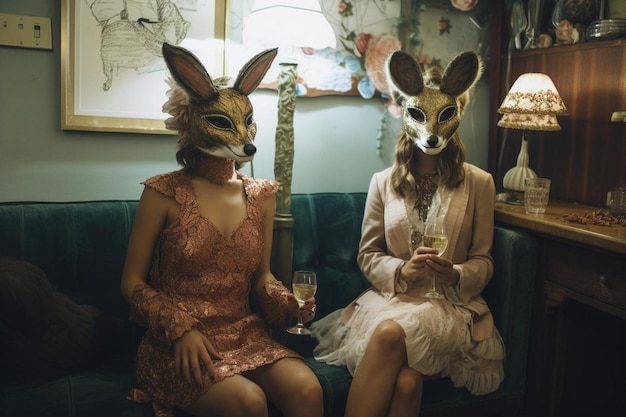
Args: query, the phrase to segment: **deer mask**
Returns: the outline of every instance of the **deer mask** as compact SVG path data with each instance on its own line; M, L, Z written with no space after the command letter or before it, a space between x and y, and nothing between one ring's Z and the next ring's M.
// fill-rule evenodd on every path
M478 81L482 72L482 64L477 54L472 51L464 52L456 56L445 69L440 85L427 85L424 79L423 72L418 63L407 53L400 51L395 51L387 61L387 74L390 90L393 98L403 109L402 117L403 131L415 144L420 150L429 155L437 155L447 146L448 142L458 128L464 105L463 95Z
M257 129L253 116L253 109L248 95L254 91L265 75L277 53L277 49L271 49L258 54L245 64L239 73L232 87L226 87L215 83L199 60L190 52L183 48L164 43L162 48L164 58L172 76L188 96L187 108L176 108L170 103L169 114L185 114L168 124L166 120L166 127L178 130L182 142L190 142L202 152L220 158L232 159L239 163L251 161L256 153L254 142Z

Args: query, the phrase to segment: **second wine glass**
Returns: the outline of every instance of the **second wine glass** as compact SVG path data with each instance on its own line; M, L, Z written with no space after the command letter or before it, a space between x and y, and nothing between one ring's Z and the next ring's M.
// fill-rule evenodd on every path
M434 220L426 223L424 237L424 245L437 250L437 255L440 256L446 251L448 244L448 237L444 221ZM445 297L436 290L436 280L435 276L431 276L431 289L423 295L427 298L441 299Z
M317 281L315 272L298 270L294 274L292 284L292 290L296 300L301 308L304 305L305 301L309 299L315 295L317 288ZM310 335L311 331L304 326L300 315L298 315L298 320L296 325L287 329L288 333L299 335Z

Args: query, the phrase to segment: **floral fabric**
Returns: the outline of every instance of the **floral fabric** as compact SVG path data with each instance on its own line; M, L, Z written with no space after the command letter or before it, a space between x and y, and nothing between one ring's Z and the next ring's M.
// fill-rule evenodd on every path
M188 330L197 329L209 338L224 359L214 361L217 381L289 357L300 357L296 353L282 346L271 338L266 324L259 315L252 313L250 304L251 278L260 262L263 245L262 234L263 215L262 209L264 198L272 198L278 188L276 182L251 178L238 174L243 181L247 202L247 214L232 236L225 236L207 219L200 214L190 177L181 171L171 173L160 175L145 181L145 185L175 200L180 206L179 219L170 227L162 231L155 251L149 276L149 286L135 292L131 305L131 316L148 328L140 345L137 356L137 380L142 390L134 390L129 398L138 401L151 401L157 416L172 416L174 407L184 408L194 403L204 391L194 383L190 384L176 375L172 344ZM262 305L272 305L269 316L277 319L281 317L276 306L284 305L282 298L287 289L278 284L267 290L268 294ZM208 373L204 372L204 390L211 386ZM270 298L276 298L273 305Z

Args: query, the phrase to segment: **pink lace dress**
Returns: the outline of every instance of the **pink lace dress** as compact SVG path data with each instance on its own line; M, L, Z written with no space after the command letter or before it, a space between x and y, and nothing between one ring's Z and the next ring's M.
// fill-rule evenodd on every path
M137 380L142 390L134 390L130 398L136 401L151 401L157 416L172 416L174 407L184 408L194 403L203 392L195 383L188 383L175 374L172 343L191 328L204 332L225 359L214 361L216 368L216 381L289 357L301 357L270 338L266 324L259 315L252 313L250 304L251 278L261 260L263 215L262 206L265 198L273 198L277 188L276 182L251 178L238 174L243 181L247 202L247 215L232 236L223 236L209 220L201 216L190 178L182 170L153 177L144 184L169 197L174 198L181 208L178 221L169 228L162 231L154 255L149 277L150 286L136 292L131 301L131 313L134 319L148 327L137 353ZM286 317L285 307L287 289L279 283L266 286L266 294L259 300L268 320L284 324ZM203 364L204 391L212 384Z

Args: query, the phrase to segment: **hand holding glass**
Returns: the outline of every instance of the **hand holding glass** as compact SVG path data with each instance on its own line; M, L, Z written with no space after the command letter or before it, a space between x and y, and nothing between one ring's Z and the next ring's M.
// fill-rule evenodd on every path
M440 256L446 251L448 244L448 237L444 221L434 220L436 221L427 222L425 227L424 240L424 245L437 250L437 255ZM434 275L431 278L431 289L423 295L427 298L441 299L445 297L436 291L436 279Z
M314 296L316 292L317 286L316 274L311 271L295 271L292 282L292 288L294 296L300 307L304 305L305 301ZM287 329L288 333L299 335L307 335L311 334L311 331L305 327L299 313L297 324Z

